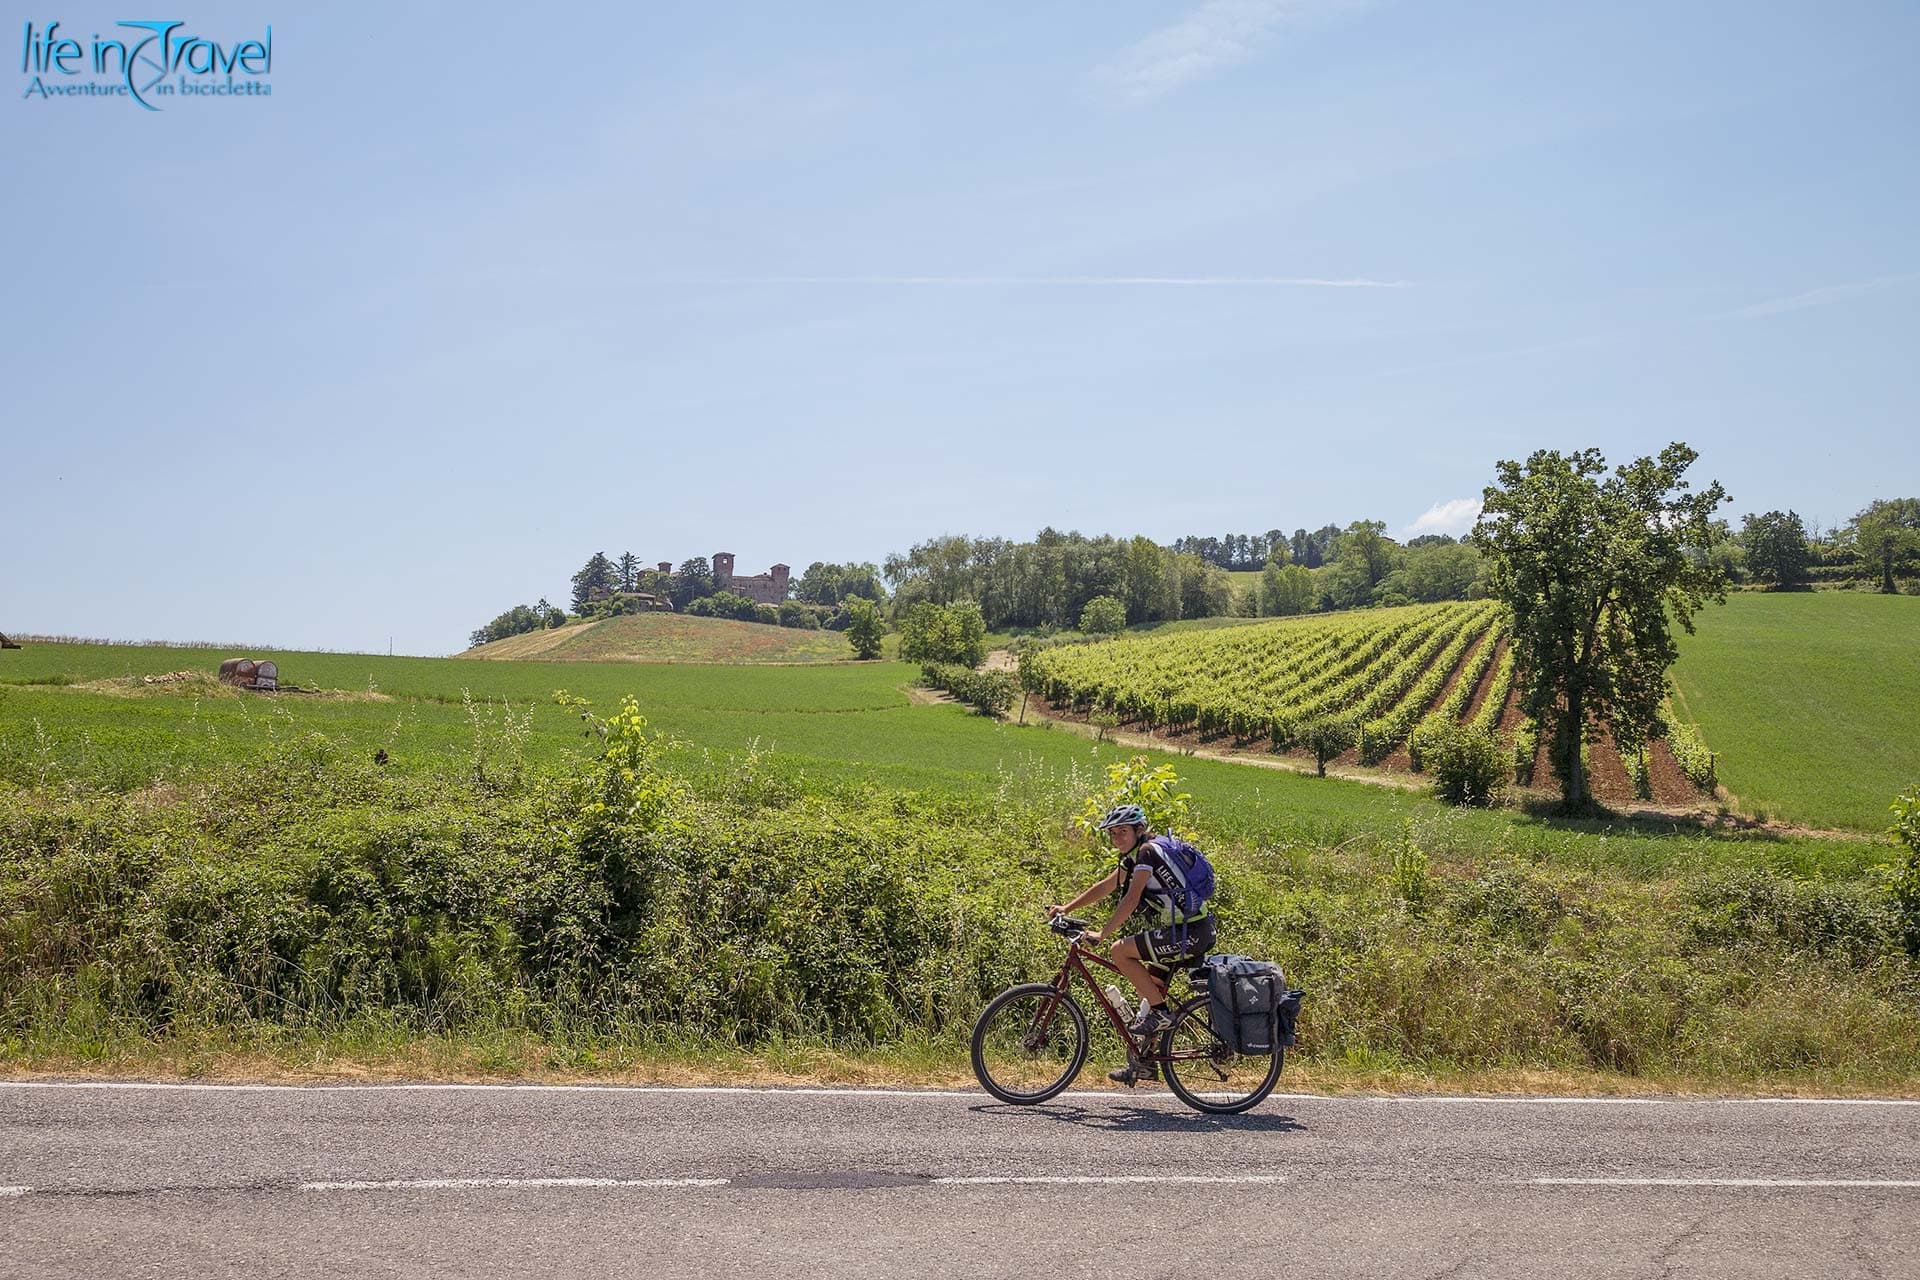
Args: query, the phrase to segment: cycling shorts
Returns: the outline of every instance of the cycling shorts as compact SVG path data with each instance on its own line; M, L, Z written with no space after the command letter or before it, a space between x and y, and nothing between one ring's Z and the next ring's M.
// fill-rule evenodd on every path
M1167 925L1137 935L1143 959L1149 968L1165 971L1199 962L1212 949L1217 938L1213 917L1209 914L1183 925Z

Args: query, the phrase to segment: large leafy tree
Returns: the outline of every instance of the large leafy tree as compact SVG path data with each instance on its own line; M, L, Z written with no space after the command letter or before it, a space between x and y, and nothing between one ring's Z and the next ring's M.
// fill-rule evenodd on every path
M1316 602L1312 574L1304 566L1285 563L1285 552L1276 552L1263 571L1258 590L1259 611L1262 616L1290 616L1310 612Z
M1654 458L1640 458L1608 474L1600 451L1537 451L1526 462L1500 461L1473 537L1489 554L1493 590L1512 610L1517 685L1524 710L1540 724L1569 812L1590 804L1581 749L1605 724L1629 752L1654 733L1668 688L1667 671L1677 656L1673 623L1692 631L1692 615L1709 600L1725 602L1725 575L1700 553L1712 543L1711 516L1728 499L1717 481L1694 493L1684 475L1698 455L1683 443L1673 443Z
M846 635L857 657L861 659L872 659L880 656L884 631L884 622L878 609L870 600L855 596L846 602L849 618Z
M1880 576L1882 591L1889 594L1896 592L1895 575L1920 555L1920 498L1903 498L1875 501L1856 516L1849 526L1848 538L1864 567Z
M574 612L584 616L595 599L612 592L617 585L617 570L612 561L602 552L596 551L585 565L572 577L572 603Z
M1800 517L1791 510L1784 513L1776 510L1758 516L1750 514L1744 517L1741 538L1747 568L1757 581L1780 586L1792 586L1804 581L1810 556L1806 529Z
M704 557L693 557L682 563L673 578L669 590L669 597L676 608L684 610L695 600L712 596L717 590L709 561Z

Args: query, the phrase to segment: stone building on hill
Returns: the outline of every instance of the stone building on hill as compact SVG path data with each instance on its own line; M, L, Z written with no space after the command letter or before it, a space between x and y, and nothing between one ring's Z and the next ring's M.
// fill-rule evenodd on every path
M717 552L712 556L711 565L716 591L728 591L763 604L777 605L786 601L790 593L790 565L774 564L766 574L741 577L734 574L734 554L726 552Z

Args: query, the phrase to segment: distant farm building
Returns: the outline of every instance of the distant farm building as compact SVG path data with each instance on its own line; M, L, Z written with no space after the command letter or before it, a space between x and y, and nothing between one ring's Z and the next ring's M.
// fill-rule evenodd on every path
M718 552L713 555L711 564L716 591L728 591L759 603L776 605L788 600L790 592L790 565L774 564L766 575L736 576L734 572L734 554L725 552Z
M245 688L268 691L277 690L277 665L272 661L258 661L246 658L234 658L223 661L220 666L219 679L223 683Z

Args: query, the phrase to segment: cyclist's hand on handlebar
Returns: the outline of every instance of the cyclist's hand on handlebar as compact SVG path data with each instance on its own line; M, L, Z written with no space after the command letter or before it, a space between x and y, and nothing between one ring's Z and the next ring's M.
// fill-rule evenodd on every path
M1054 904L1046 907L1047 914L1050 919L1055 918L1066 914L1066 908L1062 905L1058 904Z
M1081 933L1078 940L1083 946L1098 946L1103 940L1103 931L1098 928L1090 928Z

